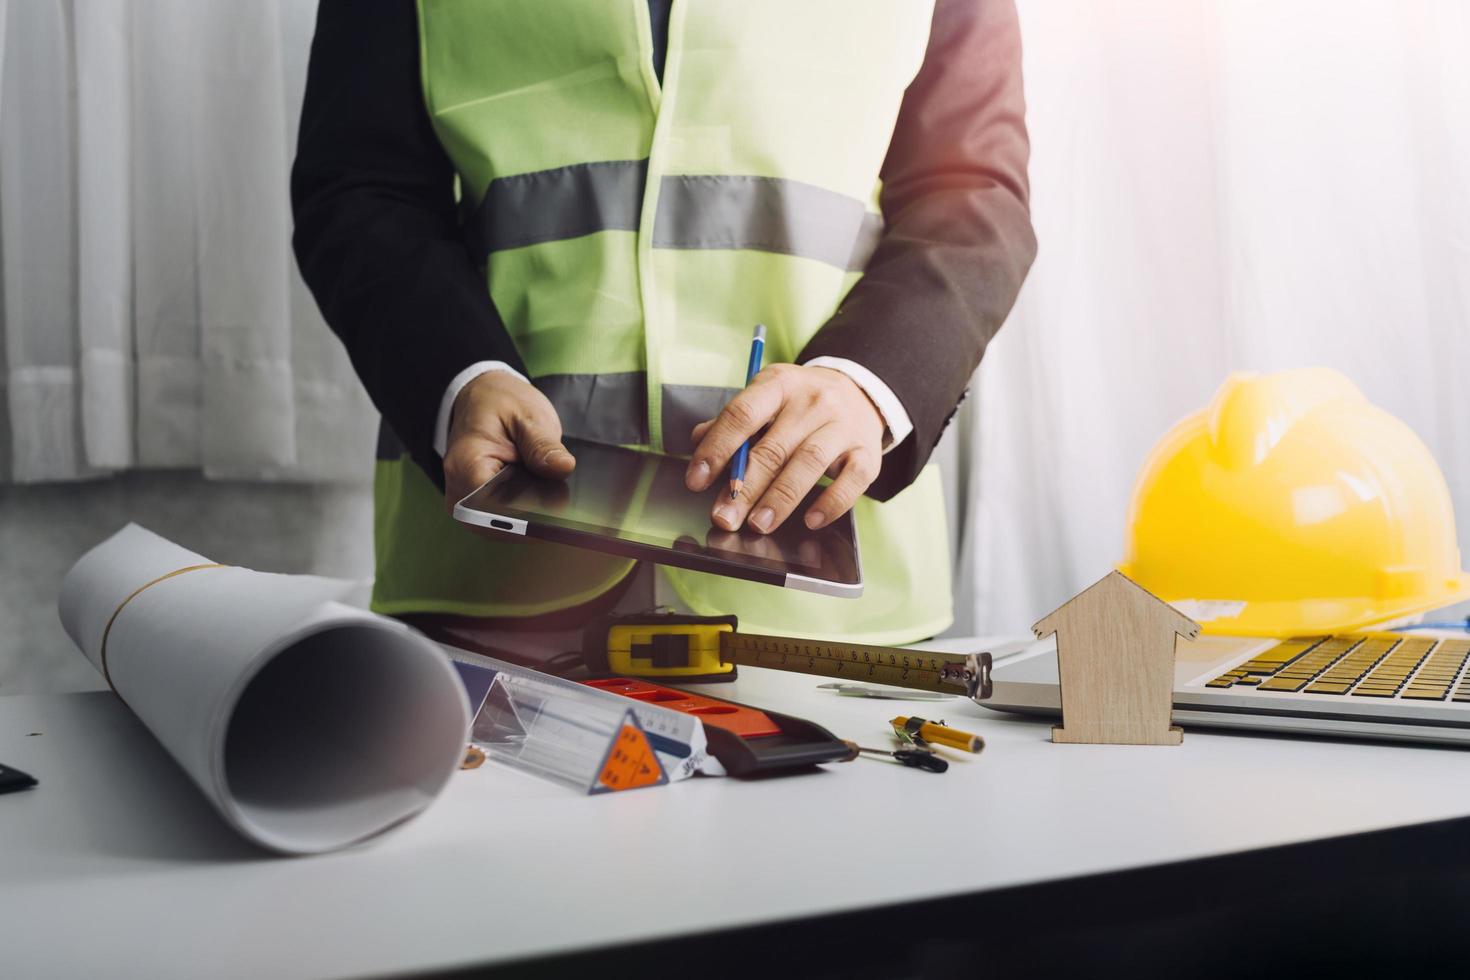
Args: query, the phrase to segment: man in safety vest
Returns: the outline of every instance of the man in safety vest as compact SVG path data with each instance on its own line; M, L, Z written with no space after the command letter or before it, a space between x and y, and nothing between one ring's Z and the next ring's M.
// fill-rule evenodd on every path
M677 569L659 570L673 601L700 614L737 613L744 628L897 644L937 634L952 621L947 533L939 477L928 459L1033 260L1018 30L1013 0L321 0L292 182L296 252L305 278L383 417L375 478L376 609L389 614L497 624L573 626L617 601L635 576L628 560L534 541L500 542L454 523L446 509L513 460L550 477L572 472L565 435L689 456L687 487L706 491L745 438L755 436L742 494L715 504L715 525L768 532L790 519L818 528L852 509L859 528L866 584L861 600L838 600ZM768 367L742 392L744 353L753 324L766 323ZM834 479L804 514L793 509L825 473Z

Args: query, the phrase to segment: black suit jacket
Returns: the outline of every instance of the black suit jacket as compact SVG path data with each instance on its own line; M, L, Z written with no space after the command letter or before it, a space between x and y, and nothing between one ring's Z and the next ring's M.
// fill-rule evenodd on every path
M415 0L321 0L291 186L298 263L330 327L340 337L371 399L415 461L442 487L442 468L431 444L440 401L452 377L476 360L501 360L525 372L520 357L462 240L453 188L454 169L432 130L421 93ZM882 173L884 231L863 277L799 356L801 362L823 355L849 358L876 373L898 396L914 425L914 433L887 454L869 496L886 500L914 481L953 414L990 339L1006 318L1036 251L1028 204L1027 159L1018 26L1013 0L937 0L926 60L905 95Z

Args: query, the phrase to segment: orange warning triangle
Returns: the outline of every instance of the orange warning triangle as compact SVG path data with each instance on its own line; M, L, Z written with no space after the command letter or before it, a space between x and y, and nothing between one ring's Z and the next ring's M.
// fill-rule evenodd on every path
M631 718L624 724L615 738L598 778L594 791L617 791L653 785L666 782L664 771L644 732Z

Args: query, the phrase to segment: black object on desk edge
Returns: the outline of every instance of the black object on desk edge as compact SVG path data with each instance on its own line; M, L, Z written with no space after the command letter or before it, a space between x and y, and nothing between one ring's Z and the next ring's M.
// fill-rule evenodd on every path
M0 764L0 794L31 788L38 784L35 778L19 770Z

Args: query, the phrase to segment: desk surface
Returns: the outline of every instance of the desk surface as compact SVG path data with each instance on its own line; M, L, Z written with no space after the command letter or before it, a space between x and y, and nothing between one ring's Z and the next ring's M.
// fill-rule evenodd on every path
M1158 864L1470 814L1463 750L1188 732L1181 747L1051 745L1047 724L1004 716L958 701L941 705L839 698L816 690L813 678L750 669L720 694L820 721L842 736L882 745L886 718L902 712L941 717L985 735L987 751L939 776L867 759L806 775L746 783L702 778L670 786L590 798L494 765L459 773L426 814L380 840L334 855L286 859L263 856L234 837L146 732L109 693L0 697L0 759L38 777L36 790L0 797L0 931L7 969L17 976L338 976L482 963Z

